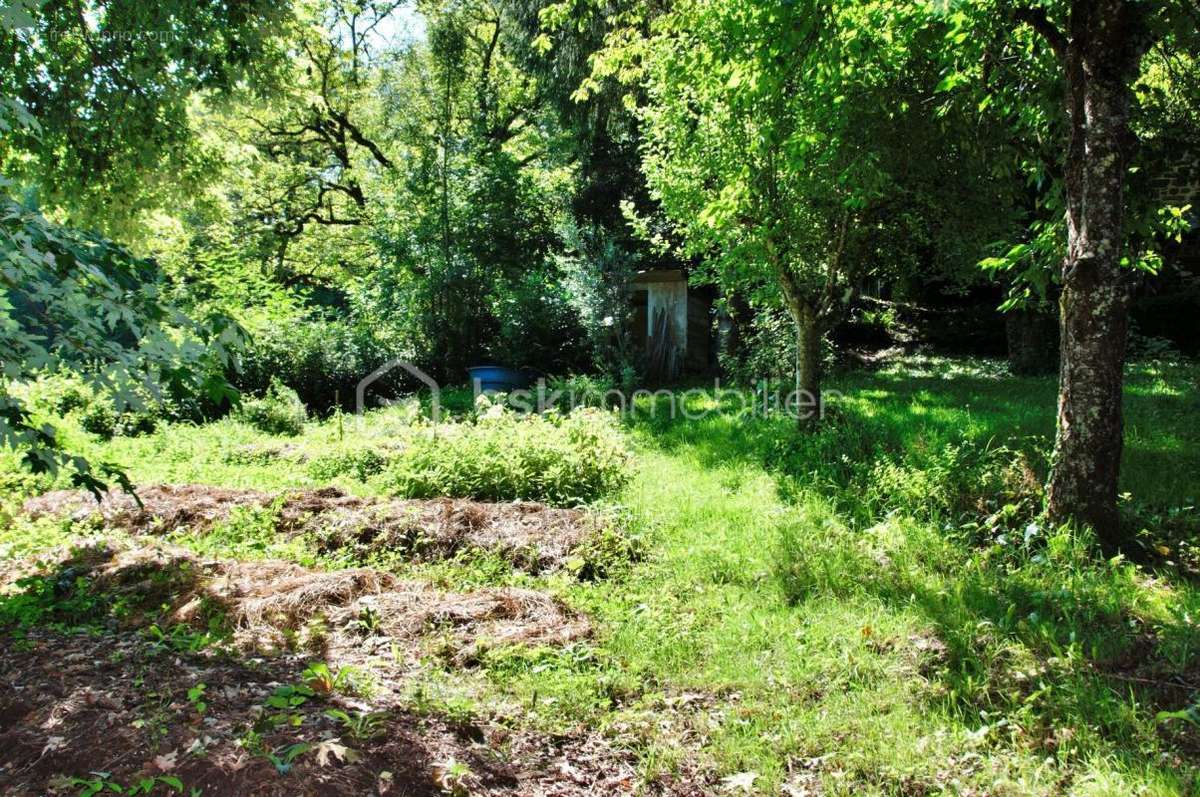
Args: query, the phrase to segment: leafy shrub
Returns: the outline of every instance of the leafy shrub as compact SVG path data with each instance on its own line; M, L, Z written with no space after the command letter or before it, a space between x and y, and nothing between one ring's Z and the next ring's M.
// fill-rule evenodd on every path
M909 452L902 462L890 456L880 457L874 464L863 493L865 503L877 513L896 510L924 520L959 520L965 517L1004 514L1017 523L1035 514L1041 503L1041 479L1026 455L1005 447L988 447L964 440L932 451L916 454Z
M386 489L400 496L419 498L444 496L496 500L535 500L558 505L581 505L619 489L627 481L630 455L613 417L599 410L581 409L564 417L556 414L520 416L496 406L474 423L446 424L436 428L436 436L416 436L381 478Z
M547 386L547 396L556 396L555 406L562 412L567 412L578 407L607 407L613 405L614 392L618 389L616 382L609 376L572 375L565 377L554 377L549 380Z
M115 435L117 424L117 415L113 407L105 402L93 402L79 416L80 424L84 430L103 439L110 439Z
M236 413L239 419L260 430L269 434L294 436L301 433L307 418L307 410L295 391L285 385L277 379L273 379L268 389L262 397L244 400Z
M28 389L31 407L44 410L61 417L75 410L84 408L95 399L94 391L80 378L74 374L60 373L44 374L29 384Z
M153 433L157 428L159 419L154 409L139 411L133 410L117 411L111 400L103 396L95 398L80 411L78 416L81 428L106 440L119 436L135 436Z
M343 475L348 475L361 481L365 481L383 471L392 459L389 455L370 448L362 448L336 452L316 457L308 465L308 475L317 481L327 481Z
M355 388L359 381L382 363L394 357L413 358L411 352L381 349L369 334L350 322L316 316L296 319L288 325L273 325L256 333L252 345L244 358L242 372L234 380L237 387L250 393L267 393L275 381L293 389L305 405L319 412L332 408L335 404L353 401ZM385 390L392 386L391 379L400 379L405 372L398 369L376 387Z
M623 578L630 570L632 565L644 558L645 548L643 539L639 536L632 536L616 526L608 526L587 538L576 550L573 556L566 563L568 570L572 571L581 580L605 580Z
M796 328L794 322L786 311L779 309L760 309L741 328L742 339L739 348L734 352L721 351L718 356L722 369L735 384L752 385L762 379L787 381L793 378L796 359ZM823 362L828 367L834 363L834 350L827 336L823 336L821 341Z
M138 384L129 385L122 392L122 398L118 400L111 391L90 385L78 374L66 370L50 373L44 373L32 380L18 385L15 392L34 411L57 419L73 415L83 429L106 440L116 436L134 436L154 432L161 420L170 414L172 407L151 393L145 386Z

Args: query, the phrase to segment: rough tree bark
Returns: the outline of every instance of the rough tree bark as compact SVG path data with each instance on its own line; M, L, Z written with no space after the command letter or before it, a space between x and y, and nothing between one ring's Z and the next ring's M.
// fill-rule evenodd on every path
M819 418L821 394L821 360L820 343L823 330L821 315L805 295L794 276L784 263L773 257L773 263L788 312L796 328L796 398L799 403L797 417L800 425L804 426ZM776 251L774 247L768 247L768 252L773 255Z
M1060 309L1061 348L1058 417L1052 473L1048 488L1048 513L1053 521L1077 520L1092 526L1104 542L1112 546L1121 543L1116 501L1123 440L1122 388L1128 320L1128 291L1120 266L1123 237L1123 188L1131 133L1129 127L1130 86L1145 48L1137 5L1126 0L1073 0L1066 35L1041 18L1034 25L1046 36L1065 66L1069 125L1069 139L1065 165L1065 189L1067 200L1068 250L1063 264Z
M821 327L815 312L809 305L803 304L793 315L797 325L797 411L799 420L803 423L818 419L821 406Z

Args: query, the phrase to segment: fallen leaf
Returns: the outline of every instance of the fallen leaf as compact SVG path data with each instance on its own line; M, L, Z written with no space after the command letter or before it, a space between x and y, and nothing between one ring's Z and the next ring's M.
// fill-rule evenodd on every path
M314 748L317 762L322 767L329 766L331 756L344 763L352 763L360 757L357 752L341 744L335 738L318 743Z
M752 791L754 783L760 776L755 772L741 772L725 777L721 781L723 791L730 792L740 789L744 793L748 794Z
M43 756L50 752L54 752L62 748L65 744L65 737L59 736L49 736L41 754Z
M157 768L162 771L168 771L172 769L176 766L177 750L172 750L171 752L164 755L155 756L154 763Z

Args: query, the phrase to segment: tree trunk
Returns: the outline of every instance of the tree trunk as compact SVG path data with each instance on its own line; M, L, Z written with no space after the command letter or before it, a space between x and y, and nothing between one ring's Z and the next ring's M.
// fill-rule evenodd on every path
M1066 55L1070 134L1066 163L1068 250L1063 266L1060 317L1061 354L1058 417L1053 470L1048 488L1048 516L1057 522L1073 519L1091 525L1108 546L1121 543L1116 502L1123 440L1122 388L1128 320L1128 298L1120 267L1123 238L1123 201L1130 83L1140 57L1130 26L1132 12L1124 0L1077 0L1072 4L1071 29Z
M792 312L797 327L796 388L796 410L799 423L805 424L819 419L821 404L821 331L815 311L806 304L802 304Z

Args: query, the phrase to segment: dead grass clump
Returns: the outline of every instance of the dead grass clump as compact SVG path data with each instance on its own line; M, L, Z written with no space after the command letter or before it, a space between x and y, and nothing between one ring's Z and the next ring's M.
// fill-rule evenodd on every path
M137 498L127 493L111 491L99 503L86 491L59 490L29 499L24 503L23 510L33 518L49 516L68 516L77 521L98 518L106 525L136 533L165 533L184 528L203 531L227 519L234 506L268 506L274 497L270 494L249 490L221 488L204 485L152 485L137 489Z
M460 666L473 664L485 648L513 645L562 645L587 637L592 630L588 621L570 610L552 596L537 591L514 588L485 589L466 593L445 592L416 585L406 589L390 590L358 601L331 619L336 623L350 621L367 609L379 617L378 632L400 642L414 643L431 636L437 639L440 653Z
M246 626L271 625L294 629L311 617L351 603L361 596L378 594L396 585L395 578L380 571L364 568L327 572L306 571L301 568L265 578L262 569L251 563L239 563L223 568L223 573L210 587L235 609L238 621ZM233 595L223 594L225 585L238 584Z
M79 550L59 564L59 573L70 573L69 584L84 576L91 592L108 606L121 607L117 624L124 627L157 624L163 628L182 623L206 631L213 616L221 618L239 648L277 650L303 644L312 624L319 623L320 648L347 662L362 658L382 644L414 661L433 651L463 666L474 662L483 648L507 645L560 645L588 636L591 625L552 596L528 589L500 588L461 593L438 590L426 584L403 580L372 567L320 572L282 561L202 560L186 549L164 544L134 547L105 545Z
M276 532L285 536L310 535L324 552L350 553L363 562L373 554L398 554L415 561L431 561L452 557L467 549L497 554L518 567L534 574L561 569L600 536L613 533L609 523L585 510L554 508L531 502L491 503L446 498L429 500L390 500L359 498L332 487L279 494L196 485L157 485L138 488L141 507L131 495L110 492L100 504L84 491L57 491L28 500L23 507L30 516L69 516L77 520L97 518L106 525L139 534L168 533L184 529L200 534L229 519L233 507L267 507L278 503Z

